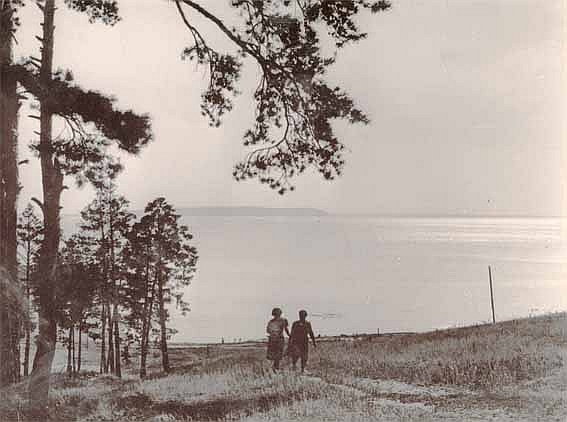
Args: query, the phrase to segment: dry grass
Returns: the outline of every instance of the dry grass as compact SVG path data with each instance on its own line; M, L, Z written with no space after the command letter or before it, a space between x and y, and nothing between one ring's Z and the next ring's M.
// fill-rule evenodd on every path
M567 314L558 314L551 316L511 321L498 324L439 331L421 334L390 337L387 336L351 342L339 341L331 343L322 348L312 361L313 368L326 379L338 381L345 376L386 379L395 379L410 383L423 384L464 385L471 387L493 388L549 375L565 364L567 345Z
M153 376L140 382L133 372L121 380L113 377L84 374L77 378L55 376L51 397L52 421L168 421L201 420L279 421L412 421L466 420L472 408L480 421L492 414L500 415L494 420L564 420L567 415L566 385L567 375L567 314L506 322L491 326L468 327L407 336L388 336L352 341L326 341L311 355L309 367L314 376L302 376L289 371L273 375L265 358L264 345L258 344L254 347L215 346L208 348L172 348L171 359L176 372L170 375L160 374L155 365ZM26 420L25 388L23 384L1 393L0 421Z
M165 411L178 418L189 418L204 420L238 419L243 416L264 412L272 408L294 402L299 402L320 397L322 393L321 380L315 380L289 374L274 374L266 368L257 364L248 366L243 365L197 374L180 374L143 381L123 393L114 403L117 409L126 409L131 415L142 409L145 414Z

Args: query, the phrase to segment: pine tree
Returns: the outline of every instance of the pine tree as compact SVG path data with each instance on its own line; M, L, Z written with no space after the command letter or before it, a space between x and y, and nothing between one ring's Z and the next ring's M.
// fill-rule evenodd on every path
M194 42L183 51L183 57L208 67L209 83L202 97L202 114L208 118L212 126L219 126L223 115L233 109L233 98L238 92L237 86L242 70L242 58L250 58L256 63L260 74L260 80L254 92L256 116L252 127L244 133L243 145L252 149L244 159L236 165L233 174L237 180L256 178L281 194L294 187L291 182L292 178L310 168L319 172L325 179L330 180L341 174L344 163L343 153L345 146L335 135L332 123L336 118L351 123L368 123L369 119L340 87L330 86L323 77L336 60L336 52L347 45L358 42L367 36L355 23L356 16L366 10L374 13L388 9L390 5L388 1L348 0L231 0L231 10L216 14L207 9L210 3L204 1L174 0L174 5ZM221 52L214 48L201 31L193 15L198 15L230 41L237 50L233 53ZM322 47L322 36L337 48L333 55L325 56ZM225 21L239 22L229 27Z
M59 257L60 263L58 267L56 295L57 304L58 325L66 332L64 344L68 346L67 373L74 373L78 370L75 357L75 332L78 327L79 331L89 309L92 305L92 300L103 281L99 275L98 269L98 262L91 252L90 243L82 234L75 234L65 241ZM79 341L79 352L82 346Z
M41 163L43 194L43 201L36 200L43 212L45 230L39 261L39 274L41 279L38 287L39 333L36 353L30 381L30 406L40 416L46 416L49 387L49 379L57 338L56 280L58 251L61 234L60 221L60 204L64 175L74 175L80 184L90 178L101 161L115 173L121 168L106 151L113 140L125 151L135 153L151 139L148 116L137 116L132 111L122 112L115 109L112 99L96 92L86 91L72 84L72 75L69 71L53 72L53 61L56 0L38 0L37 3L44 16L40 63L39 72L35 71L33 58L28 66L13 66L13 70L21 84L40 102L40 122L39 143L35 146ZM65 0L66 5L90 15L91 20L98 20L111 25L118 20L116 2L99 0ZM54 139L52 135L53 116L63 117L72 135L65 139ZM97 133L91 134L85 128L87 123L93 123Z
M32 318L31 319L32 311L31 306L33 285L37 272L37 266L38 254L43 234L43 225L41 220L36 214L32 204L28 204L22 213L19 220L18 227L18 236L23 258L23 290L24 288L27 304L27 317L24 325L25 333L25 341L23 369L23 375L28 377L29 371L29 363L31 339L31 333L33 329Z
M18 9L23 3L19 0L5 0L0 3L0 268L4 268L7 272L3 274L3 282L8 284L2 286L12 292L8 295L0 295L0 387L16 382L20 375L19 346L21 321L16 318L21 312L9 312L13 303L10 298L14 295L22 295L18 285L17 262L17 198L19 190L18 181L17 154L17 120L19 104L16 79L11 70L13 58L13 41L19 22L16 14Z
M179 224L179 216L171 205L163 198L157 198L146 206L144 215L133 227L129 237L130 241L128 252L134 275L130 280L133 312L142 319L141 331L140 377L146 377L146 360L149 349L152 320L157 317L159 328L159 341L162 358L162 367L164 372L170 371L167 341L170 332L167 327L168 313L165 305L174 301L183 312L188 311L188 305L183 299L183 288L189 284L194 274L197 260L197 250L188 242L193 238L187 227ZM154 307L157 307L157 315L154 314Z
M131 220L135 217L128 210L128 201L123 197L116 194L114 185L109 180L99 185L95 200L90 203L81 214L82 218L81 230L83 234L89 241L92 249L96 255L103 281L100 286L98 295L103 310L101 314L101 336L103 340L101 351L101 372L109 371L121 377L120 349L120 310L122 299L122 293L125 277L125 269L122 257L122 252L126 242L126 235L130 229ZM106 355L106 348L108 344L108 355Z

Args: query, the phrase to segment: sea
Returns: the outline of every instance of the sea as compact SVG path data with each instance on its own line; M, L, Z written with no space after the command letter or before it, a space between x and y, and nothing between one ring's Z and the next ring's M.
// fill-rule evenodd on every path
M172 342L233 342L265 338L265 328L273 307L280 307L291 324L300 309L306 309L316 334L327 335L374 333L417 332L482 323L492 322L489 265L492 277L495 319L502 320L567 310L567 242L563 241L566 221L558 218L399 218L364 216L182 216L182 222L189 226L199 253L197 273L184 294L192 308L185 317L173 308L171 326L178 331Z

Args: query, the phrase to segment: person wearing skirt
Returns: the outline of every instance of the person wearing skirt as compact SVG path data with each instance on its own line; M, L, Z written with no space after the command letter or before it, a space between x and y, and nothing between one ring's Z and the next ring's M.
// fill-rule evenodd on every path
M273 370L276 371L280 369L280 362L283 357L285 342L283 333L285 331L288 336L290 336L287 319L281 317L283 311L279 308L274 308L272 311L272 319L268 322L266 330L268 334L267 359L273 361Z

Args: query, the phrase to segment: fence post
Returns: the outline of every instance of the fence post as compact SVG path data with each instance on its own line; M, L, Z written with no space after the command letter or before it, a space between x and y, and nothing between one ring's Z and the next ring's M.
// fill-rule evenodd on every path
M495 319L494 300L493 291L492 274L490 264L488 267L489 276L490 292L491 300L492 316L493 324L496 322Z

